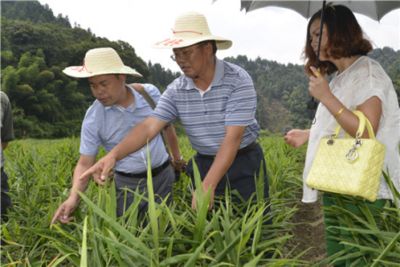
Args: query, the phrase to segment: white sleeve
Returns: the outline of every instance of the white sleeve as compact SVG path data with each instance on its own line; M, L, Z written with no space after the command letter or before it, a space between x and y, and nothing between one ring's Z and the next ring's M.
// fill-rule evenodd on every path
M382 114L384 117L387 115L388 109L385 108L388 102L388 98L391 94L390 93L393 86L390 79L387 75L383 69L377 62L371 61L366 61L354 72L354 76L352 80L351 86L354 86L353 96L353 103L355 107L360 105L369 99L375 96L379 98L382 102Z

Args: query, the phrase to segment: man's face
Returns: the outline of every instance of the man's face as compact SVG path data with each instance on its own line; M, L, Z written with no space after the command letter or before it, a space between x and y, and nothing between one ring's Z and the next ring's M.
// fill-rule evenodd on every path
M89 78L89 82L93 95L100 101L103 106L110 106L115 104L119 105L118 104L123 101L123 94L125 90L125 77L122 75L107 74L109 75L100 75Z
M177 49L173 49L174 56L177 63L185 76L190 77L194 77L199 74L202 68L203 62L204 44L200 43L194 45L182 48Z

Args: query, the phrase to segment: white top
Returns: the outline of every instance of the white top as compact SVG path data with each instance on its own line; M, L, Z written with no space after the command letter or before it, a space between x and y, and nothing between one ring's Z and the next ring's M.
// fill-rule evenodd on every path
M377 140L386 146L386 151L383 169L386 172L388 166L391 178L396 188L400 193L400 158L399 153L400 131L400 113L398 101L392 82L378 62L368 57L362 56L343 72L333 78L330 84L331 91L346 108L353 111L360 105L373 96L377 96L382 102L382 113L376 137ZM311 128L306 158L305 168L303 174L303 202L309 203L317 201L318 190L314 190L306 186L305 181L317 151L318 146L322 138L329 138L339 124L334 117L324 105L320 102L316 115L316 122ZM378 195L377 199L393 199L392 194L382 174ZM345 133L343 128L337 138L345 138Z
M202 98L203 98L203 97L205 93L205 92L210 91L211 85L210 83L210 86L204 91L196 87L196 88L199 92Z

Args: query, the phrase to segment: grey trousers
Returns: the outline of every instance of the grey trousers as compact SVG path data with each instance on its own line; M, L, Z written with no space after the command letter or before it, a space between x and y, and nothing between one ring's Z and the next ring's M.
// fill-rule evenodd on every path
M139 188L139 195L145 193L144 196L148 198L147 178L136 178L128 177L115 173L115 184L117 199L117 217L121 217L125 211L129 208L133 201L134 197L134 193L124 190L125 186L126 187L135 192L137 187ZM173 171L171 167L167 166L164 170L153 178L153 186L155 197L155 201L160 204L161 203L161 199L165 199L169 194L168 200L171 201L173 193L173 184L175 180L175 176ZM148 202L143 199L139 205L139 214L148 211ZM125 200L125 191L126 193L126 203Z

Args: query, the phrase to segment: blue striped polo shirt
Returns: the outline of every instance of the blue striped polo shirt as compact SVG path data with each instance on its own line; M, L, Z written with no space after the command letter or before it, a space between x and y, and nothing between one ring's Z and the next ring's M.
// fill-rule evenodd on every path
M146 118L151 114L152 109L144 98L131 87L127 85L132 91L135 98L134 104L126 108L116 105L104 107L97 99L87 111L82 125L81 136L80 153L84 155L93 156L98 154L101 144L107 152L111 151L131 130L136 125ZM116 163L115 170L127 173L140 173L147 170L147 145L141 149L120 160ZM149 144L150 160L152 168L158 167L168 159L168 156L159 133ZM161 96L159 90L154 86L150 84L142 84L147 92L156 104Z
M192 79L183 75L176 79L171 83L163 94L151 116L160 120L168 122L172 121L176 118L180 118L184 127L186 133L194 149L198 152L205 155L216 155L221 143L224 138L226 133L225 126L247 126L244 133L240 147L241 148L245 147L255 141L259 134L259 126L254 116L256 111L257 99L256 92L251 78L245 70L233 64L220 60L216 59L216 64L214 76L210 89L201 96Z

